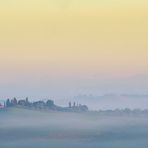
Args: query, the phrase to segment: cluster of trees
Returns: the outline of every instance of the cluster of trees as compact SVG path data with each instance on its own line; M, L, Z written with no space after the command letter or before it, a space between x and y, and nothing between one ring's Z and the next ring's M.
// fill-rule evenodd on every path
M6 107L11 107L17 105L17 99L15 98L11 99L13 100L7 99L6 102Z
M23 100L18 100L15 98L12 99L10 100L11 99L7 99L6 102L6 107L15 107L15 106L19 107L23 107L35 109L45 109L43 110L47 109L59 111L75 111L73 112L80 111L88 111L88 107L85 105L77 104L77 106L75 102L74 102L72 107L71 102L69 102L69 106L67 107L62 107L55 105L53 100L42 101L41 100L39 101L31 102L27 99L29 98L27 98Z
M73 106L71 102L69 102L69 110L78 111L88 111L88 107L85 105L78 104L78 102L76 105L76 102L73 102Z
M45 101L47 102L41 101L31 102L27 99L29 98L23 99L25 100L21 99L23 100L18 100L15 98L11 99L13 100L7 99L6 102L6 107L22 106L26 107L30 107L41 108L46 107L50 108L55 106L54 103L54 101L50 100Z

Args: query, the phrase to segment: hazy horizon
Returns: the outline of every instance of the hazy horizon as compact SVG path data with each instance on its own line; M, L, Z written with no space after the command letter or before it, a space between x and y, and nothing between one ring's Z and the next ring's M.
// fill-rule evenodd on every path
M127 0L121 0L117 1L113 0L106 0L102 1L92 0L24 0L9 0L5 1L0 1L0 59L0 98L15 97L25 97L44 98L49 97L55 99L71 98L79 94L91 94L95 95L112 93L119 94L125 93L130 94L147 94L148 90L148 41L148 18L148 2L144 0L139 1Z

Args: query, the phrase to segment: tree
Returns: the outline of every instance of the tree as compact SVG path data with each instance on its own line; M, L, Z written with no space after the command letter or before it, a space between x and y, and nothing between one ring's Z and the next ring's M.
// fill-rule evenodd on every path
M14 96L12 103L14 104L12 105L17 105L17 100Z
M76 103L74 101L73 106L74 107L76 107Z
M6 107L11 107L11 104L10 99L7 99L6 102Z
M25 100L26 102L26 106L30 105L29 104L29 100L27 96Z
M49 99L46 103L47 106L50 107L54 106L54 101L50 100Z
M72 106L70 101L69 104L69 108L73 107Z

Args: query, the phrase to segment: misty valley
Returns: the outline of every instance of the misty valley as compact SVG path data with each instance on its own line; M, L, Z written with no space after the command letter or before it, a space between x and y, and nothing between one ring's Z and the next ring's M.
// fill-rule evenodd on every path
M138 114L127 114L129 113L122 114L118 114L106 112L97 112L89 111L81 112L59 111L35 110L26 108L18 107L9 107L11 108L0 109L0 148L28 148L26 147L35 148L59 148L63 147L64 148L68 147L75 148L133 148L137 148L141 147L143 148L147 148L148 142L148 114L144 113Z
M148 0L0 0L0 148L148 148Z

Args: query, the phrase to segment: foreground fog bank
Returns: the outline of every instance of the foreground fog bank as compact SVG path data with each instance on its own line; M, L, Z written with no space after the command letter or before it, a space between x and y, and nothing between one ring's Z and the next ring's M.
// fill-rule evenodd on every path
M141 147L143 148L147 148L148 142L148 115L142 116L144 115L138 116L135 115L131 116L115 116L101 115L95 112L77 113L55 112L44 112L13 108L5 111L0 111L0 148L24 148L28 147L35 148L49 148L47 147L56 148L66 147L77 148L123 148L137 148Z

